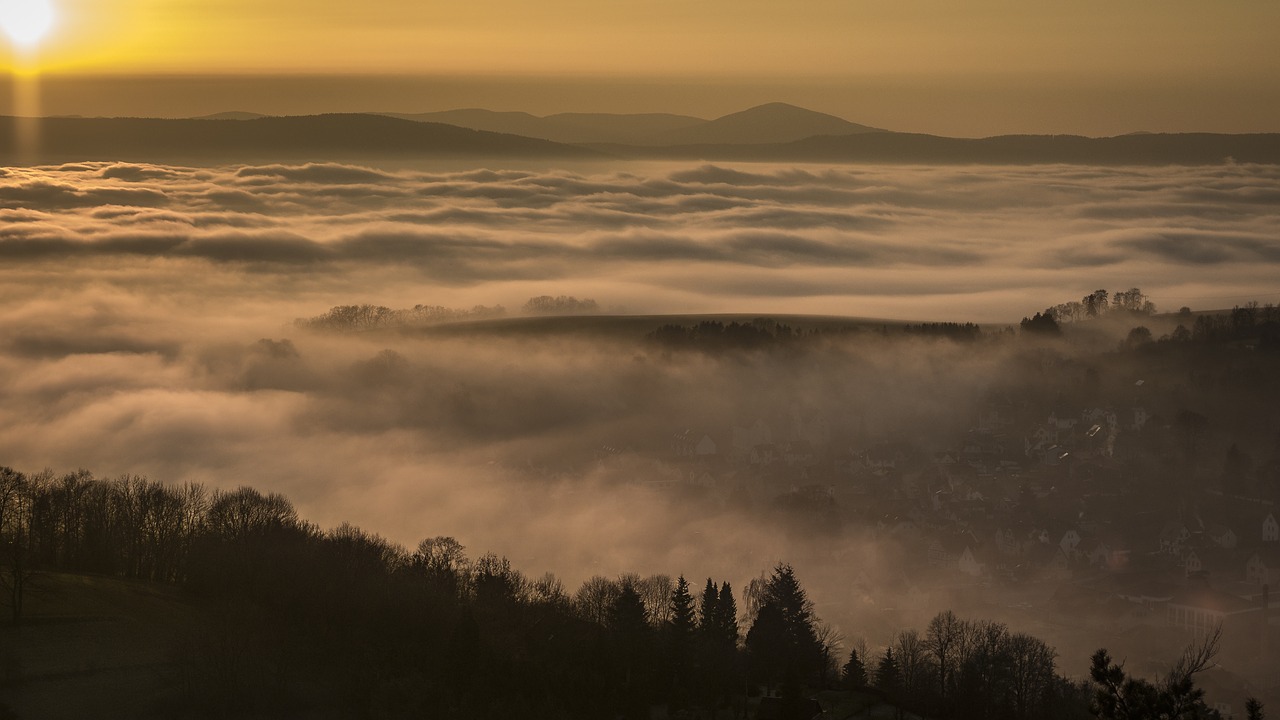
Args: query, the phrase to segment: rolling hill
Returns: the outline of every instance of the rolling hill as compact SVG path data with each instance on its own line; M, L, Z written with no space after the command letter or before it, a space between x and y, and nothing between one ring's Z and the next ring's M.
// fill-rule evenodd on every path
M508 133L563 143L611 143L644 145L653 143L652 139L662 134L706 123L703 119L688 116L659 113L628 114L584 113L565 113L541 117L522 112L499 112L481 109L461 109L441 112L414 114L387 114L388 116L420 122L439 122L479 130Z
M418 114L388 114L392 116L409 120L446 123L474 129L517 134L560 142L581 144L598 143L647 146L664 146L708 143L727 144L761 144L790 142L818 135L840 135L877 132L875 128L850 122L838 117L782 103L770 103L709 120L683 115L659 113L630 114L586 113L565 113L540 117L521 112L497 112L480 109L470 109Z
M384 116L360 114L332 114L311 116L267 117L243 120L118 118L46 118L39 121L39 153L18 152L15 118L0 116L0 163L105 160L206 163L273 161L282 160L441 157L509 158L586 158L599 156L595 151L533 138L474 130L445 124L414 122Z
M543 160L638 159L713 161L1017 164L1053 163L1114 165L1215 164L1227 162L1280 164L1280 134L1140 133L1100 138L1066 135L1012 135L973 139L884 131L781 103L772 103L708 121L686 116L659 114L618 115L571 113L542 117L521 113L463 110L398 117L370 114L337 114L272 117L237 111L187 119L47 117L39 121L40 152L18 153L18 119L0 116L0 163L42 163L96 160L124 160L202 164L313 160L364 161L457 158L493 161L533 159Z

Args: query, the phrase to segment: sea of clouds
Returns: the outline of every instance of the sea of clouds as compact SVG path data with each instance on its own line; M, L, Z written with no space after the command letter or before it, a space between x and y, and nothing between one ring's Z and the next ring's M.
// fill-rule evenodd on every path
M0 464L27 471L88 469L106 477L131 472L170 482L197 481L224 488L248 485L289 495L304 516L328 528L347 520L409 546L426 536L455 535L475 552L502 551L530 574L552 569L572 584L593 573L663 572L744 579L802 551L795 537L744 521L737 508L671 499L641 482L659 473L643 453L686 427L721 434L759 418L838 418L832 429L858 439L964 431L967 413L1003 362L954 344L833 347L798 364L779 357L664 356L637 338L310 333L291 324L341 304L506 306L513 315L531 295L592 297L606 310L639 313L808 313L908 319L1005 323L1100 288L1142 287L1164 311L1280 298L1280 168L1255 166L1137 168L1047 167L799 167L635 164L547 170L394 171L329 164L197 168L98 163L0 170ZM866 570L880 562L866 546L844 548Z

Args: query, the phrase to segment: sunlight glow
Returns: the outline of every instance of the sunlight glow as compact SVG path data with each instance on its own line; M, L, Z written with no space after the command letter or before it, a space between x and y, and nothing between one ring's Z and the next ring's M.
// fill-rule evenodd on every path
M0 0L0 25L15 45L27 50L38 44L53 26L54 18L54 10L51 0Z

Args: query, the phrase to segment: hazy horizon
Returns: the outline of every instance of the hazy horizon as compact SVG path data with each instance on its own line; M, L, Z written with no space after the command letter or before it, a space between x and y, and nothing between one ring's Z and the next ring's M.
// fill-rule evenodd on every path
M191 117L234 111L287 115L353 112L425 113L470 108L544 116L561 113L671 113L710 119L766 103L783 102L886 130L964 137L983 137L1005 134L1069 134L1111 136L1139 132L1192 132L1247 133L1280 132L1280 88L1266 80L1152 77L1142 80L1089 80L1010 74L971 78L899 75L853 78L813 77L785 78L610 76L336 74L314 73L272 74L175 73L134 75L116 73L91 75L54 73L28 77L23 83L36 89L40 115ZM7 76L0 81L0 115L29 113L15 103L14 80Z

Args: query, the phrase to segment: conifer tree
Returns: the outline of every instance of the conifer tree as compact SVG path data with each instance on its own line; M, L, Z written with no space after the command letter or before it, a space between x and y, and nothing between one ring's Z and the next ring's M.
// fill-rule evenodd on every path
M849 659L842 669L842 681L845 688L851 690L863 688L867 685L867 678L865 665L863 661L859 656L856 647L850 651Z
M701 598L699 610L700 622L699 629L708 637L715 634L718 600L717 588L712 579L708 576Z
M901 676L897 661L892 652L892 648L887 648L879 662L876 674L876 687L884 692L891 693L896 691L900 686Z
M739 636L739 629L737 619L737 608L731 585L727 582L723 582L719 591L715 607L716 632L718 640L726 647L731 650L737 647Z
M681 575L671 593L669 619L665 622L666 638L666 679L669 701L673 708L685 707L689 699L691 675L694 664L694 634L697 629L694 604L686 579Z
M682 574L678 579L677 584L671 595L671 615L667 624L674 637L686 639L692 634L696 626L694 603L686 580Z

